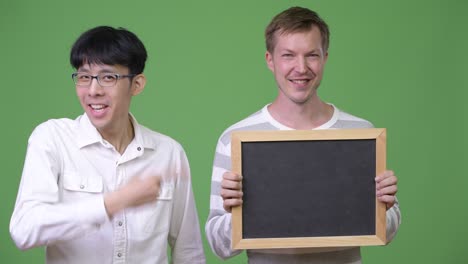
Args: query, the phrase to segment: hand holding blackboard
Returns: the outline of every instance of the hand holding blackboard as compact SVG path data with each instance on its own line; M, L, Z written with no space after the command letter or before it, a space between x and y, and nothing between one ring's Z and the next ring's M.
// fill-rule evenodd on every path
M385 203L388 211L391 207L395 204L396 200L395 196L397 192L397 178L394 174L394 172L390 170L387 170L377 176L375 180L376 180L376 194L379 201Z
M231 145L233 172L242 175L242 205L232 208L232 248L237 249L324 247L382 245L386 244L386 206L393 205L396 188L396 178L391 171L385 173L386 161L386 129L355 129L292 131L240 131L232 133ZM281 193L288 195L277 195Z
M223 207L227 212L231 212L232 207L240 206L242 203L242 195L243 197L242 188L242 178L239 174L232 172L228 171L223 174L223 178L221 184L221 190L220 194L223 199Z

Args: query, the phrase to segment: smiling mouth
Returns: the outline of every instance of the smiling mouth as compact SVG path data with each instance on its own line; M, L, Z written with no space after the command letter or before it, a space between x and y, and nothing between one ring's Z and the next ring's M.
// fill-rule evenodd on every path
M309 79L290 79L289 81L296 84L304 84L309 82L311 80Z
M89 104L89 105L91 108L92 109L96 111L98 111L102 110L107 107L106 105L102 104Z

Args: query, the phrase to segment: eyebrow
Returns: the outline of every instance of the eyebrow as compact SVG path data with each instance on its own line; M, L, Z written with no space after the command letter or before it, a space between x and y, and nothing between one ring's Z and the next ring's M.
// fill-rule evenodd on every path
M105 68L101 68L98 72L99 73L113 73L117 72L117 70L110 67L103 67ZM87 67L81 67L77 69L79 72L90 72L91 70Z
M101 70L97 72L98 74L103 73L116 73L117 71L109 69L101 69ZM92 72L88 69L79 68L78 71L79 72L91 73Z
M281 51L281 52L294 53L296 52L293 51L288 49L284 49L282 50Z
M320 48L318 49L313 49L305 53L308 54L313 53L315 53L313 52L322 53L322 49ZM283 49L285 50L281 50L281 52L293 53L297 53L295 51L288 49Z

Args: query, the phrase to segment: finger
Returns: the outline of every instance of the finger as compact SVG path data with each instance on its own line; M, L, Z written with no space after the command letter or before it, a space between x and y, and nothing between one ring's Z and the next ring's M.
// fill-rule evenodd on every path
M391 170L387 170L383 172L376 176L375 180L377 181L375 182L379 182L389 177L395 176L393 171Z
M223 179L229 180L232 181L240 181L242 180L242 176L233 172L229 171L228 171L223 174Z
M391 176L384 179L379 182L376 183L376 189L380 189L384 188L388 186L397 185L397 181L398 181L396 176Z
M223 205L224 209L228 212L231 212L232 207L234 207L242 205L242 200L240 199L228 199L223 201Z
M156 199L158 195L159 197L159 192L161 184L160 179L161 178L157 177L151 176L152 177L148 177L141 179L139 183L138 183L140 191L144 191L148 193L148 195L154 196Z
M390 195L394 196L397 192L398 190L396 185L391 185L393 186L388 186L384 188L377 190L376 194L379 198L379 196Z
M378 200L381 202L385 203L387 208L388 209L392 207L395 203L395 196L389 195L386 195L378 197Z
M150 201L156 200L159 197L161 188L161 177L157 176L149 176L151 177L146 177L142 179L140 183L142 188L141 191L140 189L142 196L145 191L146 193L147 199Z
M233 198L237 199L235 198L239 199L243 197L243 192L239 191L226 189L222 189L220 194L223 199L224 200Z
M242 182L238 181L224 180L221 182L221 186L223 189L240 190L242 189Z
M147 177L143 178L143 183L146 184L153 186L159 186L161 182L161 178L158 176L149 176L151 177Z

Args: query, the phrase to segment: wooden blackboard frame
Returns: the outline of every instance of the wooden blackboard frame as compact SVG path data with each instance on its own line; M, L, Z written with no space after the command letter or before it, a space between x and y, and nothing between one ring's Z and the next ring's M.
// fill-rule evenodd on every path
M337 247L380 245L386 245L386 207L384 203L380 202L375 197L375 230L375 234L371 235L335 236L307 237L257 238L247 238L243 237L242 205L232 208L232 243L231 245L233 249L260 249L285 248ZM351 140L370 139L375 140L376 167L376 175L382 173L386 168L386 128L371 128L367 129L346 129L324 130L289 130L267 131L236 131L231 134L231 147L232 171L242 175L242 142L248 142L294 141L325 140Z

